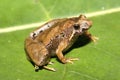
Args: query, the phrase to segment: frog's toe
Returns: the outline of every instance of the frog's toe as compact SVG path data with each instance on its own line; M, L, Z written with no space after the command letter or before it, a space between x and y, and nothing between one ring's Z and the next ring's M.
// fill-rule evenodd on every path
M43 68L48 70L56 72L54 71L57 71L53 68L47 66L43 66Z
M54 64L54 62L50 62L47 64L52 65Z
M68 58L70 59L66 59L66 63L69 63L73 64L73 61L79 60L79 58Z
M99 37L93 36L92 35L92 40L95 44L97 41L98 39L99 41Z

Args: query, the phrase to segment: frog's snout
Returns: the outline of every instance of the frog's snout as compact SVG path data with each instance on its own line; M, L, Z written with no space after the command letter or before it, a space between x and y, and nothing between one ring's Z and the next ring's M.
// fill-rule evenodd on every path
M92 21L83 21L80 26L81 29L84 30L88 30L92 25Z

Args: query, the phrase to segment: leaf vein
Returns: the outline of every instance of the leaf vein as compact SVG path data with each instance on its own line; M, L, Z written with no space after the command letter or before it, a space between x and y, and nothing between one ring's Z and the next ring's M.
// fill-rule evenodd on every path
M68 71L75 74L80 75L93 80L98 80L98 79L94 77L87 74L82 73L74 71Z
M39 2L41 8L45 14L48 20L51 19L50 14L49 12L41 2Z

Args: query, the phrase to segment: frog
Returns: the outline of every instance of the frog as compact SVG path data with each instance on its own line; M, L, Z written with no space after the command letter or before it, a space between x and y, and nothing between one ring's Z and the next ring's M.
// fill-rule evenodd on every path
M36 71L40 69L40 67L48 70L55 71L57 70L53 68L47 66L48 64L52 64L52 62L50 61L53 56L56 56L60 62L64 64L69 63L73 63L73 61L78 60L80 59L78 58L66 58L63 53L69 49L75 42L78 38L79 36L84 35L85 35L90 38L91 41L96 42L98 39L99 38L94 36L88 31L92 26L92 21L88 19L85 15L81 15L77 17L67 18L55 19L48 22L42 25L38 28L32 32L30 34L25 40L25 49L27 58L34 66Z

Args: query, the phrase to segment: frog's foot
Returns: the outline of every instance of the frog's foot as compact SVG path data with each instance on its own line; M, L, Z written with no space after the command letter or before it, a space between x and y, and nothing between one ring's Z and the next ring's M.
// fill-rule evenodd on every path
M43 66L43 68L48 70L56 72L54 71L57 71L53 68L47 66Z
M98 42L96 41L99 40L99 38L95 36L92 36L91 38L94 43Z
M48 70L51 71L55 71L53 72L57 71L53 68L47 66L43 66L43 68ZM39 66L35 65L35 71L38 71L40 69ZM51 61L50 64L52 63Z
M79 58L69 58L65 60L65 63L69 63L73 64L73 61L79 60Z
M35 65L34 69L35 67L35 71L38 71L39 70L39 66Z

